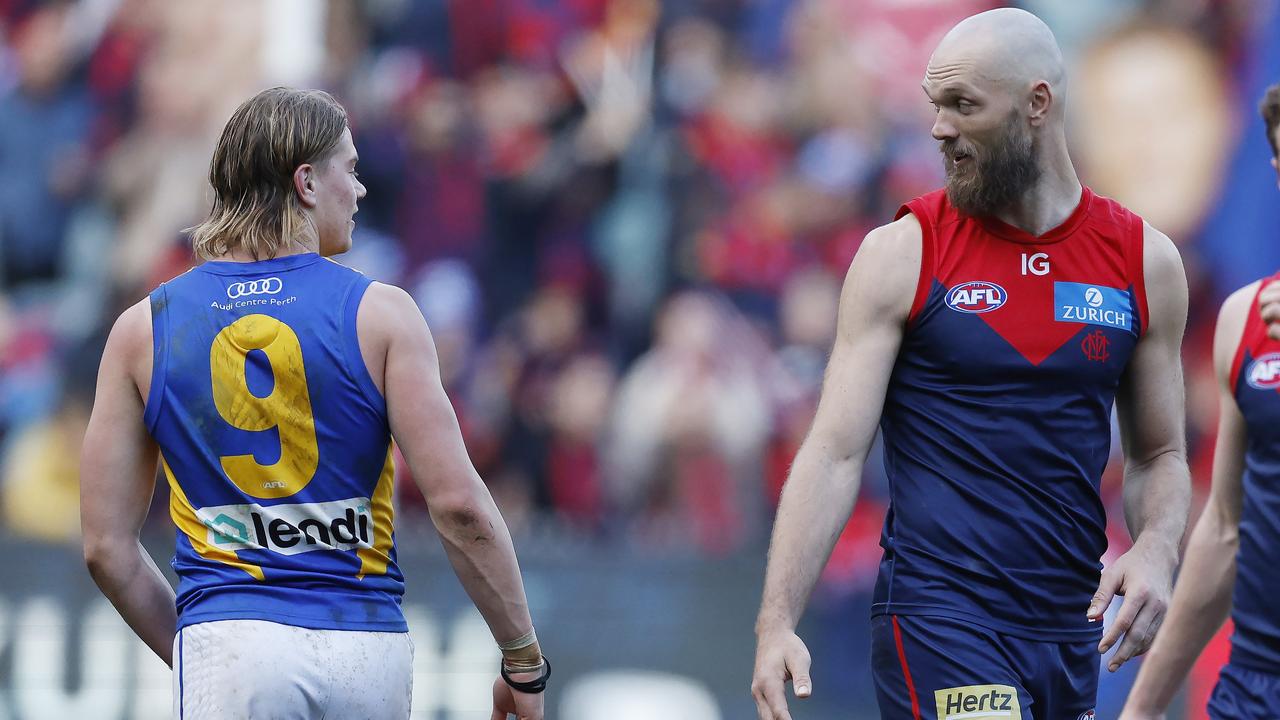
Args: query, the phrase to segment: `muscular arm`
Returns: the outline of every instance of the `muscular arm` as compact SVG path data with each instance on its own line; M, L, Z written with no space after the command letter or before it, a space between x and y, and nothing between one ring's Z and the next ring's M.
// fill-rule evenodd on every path
M782 673L761 667L773 634L792 635L811 591L854 504L860 484L862 466L875 435L888 384L916 288L920 267L921 229L913 215L869 233L848 271L840 301L837 333L814 422L798 452L782 494L771 540L761 608L756 628L760 644L757 659L757 703L763 696L777 717L785 717L785 705L779 708ZM807 678L796 678L796 694L807 695ZM777 689L762 686L776 676Z
M1184 388L1180 353L1188 306L1186 277L1177 250L1167 238L1148 226L1145 252L1146 282L1151 316L1147 332L1139 344L1116 397L1125 458L1124 507L1127 524L1134 541L1158 545L1170 563L1175 563L1188 513L1190 497L1189 475L1186 464Z
M1214 457L1212 487L1209 499L1192 533L1166 621L1142 667L1125 709L1128 716L1147 717L1165 712L1177 690L1203 648L1226 619L1231 606L1242 499L1242 479L1246 437L1244 420L1236 403L1230 377L1234 357L1257 287L1256 283L1237 291L1225 302L1219 316L1214 343L1214 364L1219 386L1220 413Z
M464 587L500 643L517 639L533 628L511 536L491 496L469 459L455 414L441 383L436 351L429 330L413 300L401 289L376 283L368 288L357 315L362 350L376 383L386 398L391 430L425 498L451 564Z
M80 472L81 516L85 560L96 583L134 631L164 661L170 664L177 618L173 590L139 541L139 532L149 510L159 453L143 422L143 405L140 390L150 375L151 354L150 307L146 299L123 313L110 333L99 370L95 400L84 441Z
M1118 390L1116 401L1125 460L1124 503L1126 520L1134 541L1133 549L1104 572L1100 589L1089 609L1089 617L1099 618L1114 594L1123 594L1127 601L1099 647L1104 652L1124 633L1126 638L1109 666L1113 670L1130 658L1145 651L1162 621L1189 509L1190 485L1186 460L1184 395L1181 359L1181 346L1187 311L1187 285L1179 254L1168 238L1147 225L1145 234L1144 269L1151 317Z

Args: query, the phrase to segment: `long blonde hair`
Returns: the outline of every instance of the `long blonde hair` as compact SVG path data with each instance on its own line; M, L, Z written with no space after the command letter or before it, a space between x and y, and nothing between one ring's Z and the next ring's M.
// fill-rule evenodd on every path
M224 127L210 163L209 180L215 193L211 214L204 222L190 229L195 253L205 259L213 259L239 248L258 260L274 257L287 244L305 233L310 226L293 186L293 173L301 164L316 164L326 158L340 140L348 122L346 111L328 92L277 87L263 91L241 104Z

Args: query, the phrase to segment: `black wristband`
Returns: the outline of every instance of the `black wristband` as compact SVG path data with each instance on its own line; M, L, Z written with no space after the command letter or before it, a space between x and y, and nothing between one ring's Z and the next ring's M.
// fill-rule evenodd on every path
M547 683L551 676L551 664L545 655L542 656L543 668L542 676L534 680L526 682L515 681L511 678L505 665L505 661L501 663L500 670L500 674L503 680L512 688L523 693L534 694L539 694L545 691Z

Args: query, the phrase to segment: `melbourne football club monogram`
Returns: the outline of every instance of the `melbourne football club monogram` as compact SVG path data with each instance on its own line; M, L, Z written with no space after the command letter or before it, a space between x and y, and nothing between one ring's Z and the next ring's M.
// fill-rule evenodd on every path
M1248 384L1255 389L1270 390L1280 387L1280 353L1269 353L1254 360L1249 366L1246 377Z
M1003 287L995 283L984 281L970 281L955 286L950 289L945 299L946 305L951 309L961 313L976 314L991 312L999 308L1005 304L1008 298L1008 294Z
M1081 343L1082 350L1087 359L1098 362L1104 362L1110 357L1109 350L1109 339L1103 330L1097 330L1086 335Z
M273 295L283 291L283 281L277 277L256 279L251 281L231 283L226 292L229 299L234 299L246 296L262 294Z

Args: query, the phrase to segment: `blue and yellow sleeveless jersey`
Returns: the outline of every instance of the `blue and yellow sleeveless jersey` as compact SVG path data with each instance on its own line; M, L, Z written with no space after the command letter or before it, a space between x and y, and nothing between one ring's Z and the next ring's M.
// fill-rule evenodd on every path
M355 320L360 301L371 281L357 272L310 253L250 263L209 262L159 286L152 294L154 370L143 419L160 448L162 468L170 489L170 513L178 529L173 566L179 577L177 596L179 627L212 620L257 619L317 629L406 631L400 604L404 582L395 560L392 499L394 472L385 402L368 373L359 350Z

